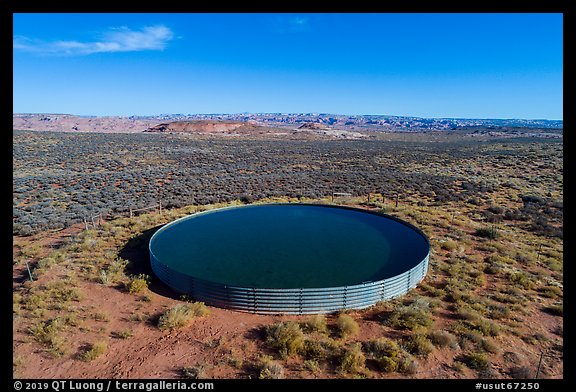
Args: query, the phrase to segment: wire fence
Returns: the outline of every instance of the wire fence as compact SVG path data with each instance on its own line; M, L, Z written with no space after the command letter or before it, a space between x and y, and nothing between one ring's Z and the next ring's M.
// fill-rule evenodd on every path
M159 203L150 206L136 209L130 206L127 213L108 213L102 212L92 216L84 217L83 220L85 230L89 230L91 228L95 229L99 227L107 220L112 220L124 217L132 218L138 215L143 212L153 210L158 210L158 213L161 214L163 209L161 201L157 202Z

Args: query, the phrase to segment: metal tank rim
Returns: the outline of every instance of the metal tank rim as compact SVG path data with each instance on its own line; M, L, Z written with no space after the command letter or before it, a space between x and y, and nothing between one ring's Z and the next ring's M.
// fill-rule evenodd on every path
M262 314L311 314L330 313L350 309L362 309L405 294L423 280L427 272L430 253L430 241L422 230L410 223L385 213L355 207L316 203L287 203L267 203L229 206L197 212L169 222L156 231L149 240L150 263L154 274L166 285L177 292L191 296L194 300L203 302L209 305L239 311ZM157 258L152 249L154 240L158 234L183 221L202 215L234 209L267 206L283 206L308 206L345 209L357 212L370 214L389 219L406 226L414 231L424 239L427 247L427 254L419 263L402 273L385 279L344 286L309 288L262 288L222 284L198 278L173 270Z

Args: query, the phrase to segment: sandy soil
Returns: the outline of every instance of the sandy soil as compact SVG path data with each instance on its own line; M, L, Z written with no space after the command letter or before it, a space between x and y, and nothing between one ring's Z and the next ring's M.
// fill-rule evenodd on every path
M78 288L81 292L81 300L72 306L79 319L79 326L67 328L64 333L68 353L56 359L29 334L29 328L36 320L20 315L13 318L13 352L15 363L14 376L20 378L181 378L183 367L200 367L204 378L255 378L258 374L255 365L263 354L279 357L265 345L263 327L285 320L305 321L309 316L257 315L210 307L210 316L196 319L189 327L173 331L160 331L157 326L158 316L181 301L178 295L157 280L153 281L146 293L148 300L142 295L129 294L121 287L80 280ZM525 305L525 313L514 314L514 322L519 326L514 334L504 333L492 338L497 347L497 352L489 357L497 377L509 377L508 371L513 366L535 369L543 351L541 378L563 378L563 337L558 331L562 328L562 318L543 312L541 308L552 301L539 297ZM367 366L373 378L431 378L435 379L478 378L478 373L464 366L458 366L456 360L464 351L447 348L436 348L427 359L418 358L417 374L408 376L397 373L389 374L375 371L374 366L367 362ZM392 330L381 323L382 309L375 308L351 313L360 325L360 333L348 341L366 341L384 336L399 339L407 334L401 331ZM335 372L333 368L325 368L314 374L303 368L303 359L295 358L282 362L286 372L286 378L329 378L352 377ZM45 253L82 229L81 224L57 232L45 233L26 238L16 237L16 243L33 242L42 245ZM107 341L108 347L104 355L90 362L81 361L80 355L88 344L97 341ZM25 265L15 264L13 268L13 291L26 290L28 285ZM453 312L443 308L435 313L433 330L446 329L454 320ZM48 281L62 279L67 272L62 265L55 265L34 284L41 285ZM534 345L520 338L537 334L544 338ZM434 281L436 272L431 267L427 280ZM119 334L130 330L131 336L123 339ZM496 283L489 278L486 291ZM335 316L328 316L328 323L334 325ZM100 318L93 317L96 313L103 314ZM423 293L419 287L413 293ZM49 313L43 319L51 318Z

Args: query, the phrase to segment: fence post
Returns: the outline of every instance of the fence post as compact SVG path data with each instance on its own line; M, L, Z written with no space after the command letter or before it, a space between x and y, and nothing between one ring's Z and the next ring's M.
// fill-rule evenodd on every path
M130 207L129 210L129 217L132 218L133 216L132 207Z
M540 371L543 358L544 353L545 352L541 351L541 354L539 362L537 369L536 376L535 374L535 379L537 379L539 375Z
M25 261L27 269L29 276L30 281L33 281L33 279L29 265L28 261L27 260Z
M398 206L399 196L398 192L396 196L395 207L397 208Z
M161 216L162 212L162 208L161 201L159 201L159 213Z

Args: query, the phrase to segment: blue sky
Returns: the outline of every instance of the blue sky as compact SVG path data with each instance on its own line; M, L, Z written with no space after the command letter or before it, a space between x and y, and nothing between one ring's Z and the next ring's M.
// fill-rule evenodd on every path
M81 115L151 115L165 113L289 113L382 114L433 117L563 119L563 14L245 14L14 14L13 85L14 113L69 113Z

